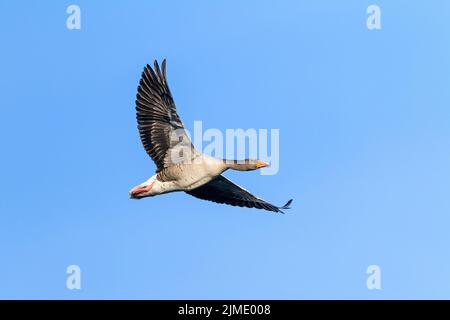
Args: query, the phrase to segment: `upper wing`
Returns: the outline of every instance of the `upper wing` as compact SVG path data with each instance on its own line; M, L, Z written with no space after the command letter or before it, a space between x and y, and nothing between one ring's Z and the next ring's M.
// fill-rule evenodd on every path
M186 133L182 122L176 111L176 107L166 79L166 59L162 63L162 68L160 69L156 59L154 65L154 70L148 65L144 68L138 89L136 100L136 108L138 127L141 140L146 151L156 164L158 172L167 167L192 159L196 154L195 149Z
M292 203L292 199L287 202L284 206L280 207L275 206L253 195L246 190L221 175L206 184L190 191L185 192L200 199L237 206L243 207L263 209L270 211L284 213L279 209L289 209L289 205Z

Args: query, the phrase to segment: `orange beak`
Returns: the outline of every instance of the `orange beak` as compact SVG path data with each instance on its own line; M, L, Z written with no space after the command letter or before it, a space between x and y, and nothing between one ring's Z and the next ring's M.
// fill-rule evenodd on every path
M263 161L259 160L257 160L256 163L257 168L261 168L269 166L269 164Z

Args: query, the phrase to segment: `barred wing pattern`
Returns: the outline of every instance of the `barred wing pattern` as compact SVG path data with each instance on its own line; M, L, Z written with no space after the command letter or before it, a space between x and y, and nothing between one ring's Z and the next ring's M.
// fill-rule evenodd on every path
M161 70L156 60L154 61L154 70L147 64L142 74L136 98L136 113L140 137L146 151L156 164L158 172L173 165L193 159L198 154L185 131L184 126L176 110L175 104L167 82L166 73L166 60L163 60Z

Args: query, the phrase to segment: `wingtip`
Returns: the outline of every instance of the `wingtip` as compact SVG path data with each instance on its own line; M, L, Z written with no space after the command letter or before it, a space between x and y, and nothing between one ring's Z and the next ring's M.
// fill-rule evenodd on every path
M281 209L290 209L290 205L292 204L293 200L294 199L290 199L286 204L281 207Z
M162 67L162 73L165 80L166 78L166 58L164 58L162 62L161 69Z
M164 58L163 58L161 62L161 66L165 66L167 62L166 60L168 59ZM159 63L157 59L154 59L154 65L156 67L154 68L159 67Z
M286 204L280 207L278 207L276 212L283 214L286 214L282 211L286 209L291 209L291 207L290 206L293 201L293 199L290 199Z

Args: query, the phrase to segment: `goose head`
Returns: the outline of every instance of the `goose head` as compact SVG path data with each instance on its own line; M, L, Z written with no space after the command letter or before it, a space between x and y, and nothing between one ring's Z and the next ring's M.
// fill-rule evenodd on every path
M150 178L146 181L132 188L129 192L129 194L130 198L135 199L140 199L146 197L154 196L155 195L160 193L156 190L155 186L156 180L156 175Z

